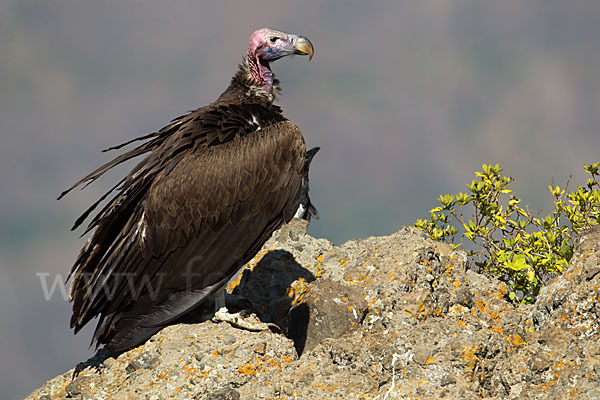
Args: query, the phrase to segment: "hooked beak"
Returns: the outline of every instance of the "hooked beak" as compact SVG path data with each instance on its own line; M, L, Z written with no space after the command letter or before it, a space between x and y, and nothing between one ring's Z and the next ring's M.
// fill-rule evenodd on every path
M294 54L303 55L309 55L309 60L313 59L312 58L314 53L314 49L312 44L308 38L301 36L295 36L295 35L291 38L293 43Z

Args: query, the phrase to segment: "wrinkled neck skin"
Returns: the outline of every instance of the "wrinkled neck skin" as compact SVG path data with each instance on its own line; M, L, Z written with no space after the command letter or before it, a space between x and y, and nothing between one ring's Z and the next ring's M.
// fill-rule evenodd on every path
M269 96L273 96L273 74L268 63L268 62L261 60L257 55L248 54L248 63L250 68L250 72L252 79L257 86L261 86Z

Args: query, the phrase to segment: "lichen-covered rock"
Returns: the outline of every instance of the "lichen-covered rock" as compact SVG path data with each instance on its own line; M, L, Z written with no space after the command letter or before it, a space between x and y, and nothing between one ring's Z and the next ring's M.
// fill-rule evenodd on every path
M329 279L320 279L313 283L288 313L288 337L294 340L296 349L299 355L306 351L310 350L325 339L332 338L337 338L357 328L361 322L367 310L366 303L363 298L363 293L357 289Z
M473 399L485 398L510 399L600 398L600 268L600 230L582 236L570 266L552 284L542 290L536 305L513 307L506 299L508 288L502 283L468 270L465 255L441 243L431 241L418 231L407 229L388 236L353 240L339 246L305 235L306 223L296 220L276 232L228 290L247 299L249 307L264 321L277 324L282 330L251 332L208 321L174 325L164 329L143 345L111 359L102 354L57 377L32 393L31 399L79 398L84 399L273 399L278 398L319 399L347 399L362 398L401 399L424 398Z

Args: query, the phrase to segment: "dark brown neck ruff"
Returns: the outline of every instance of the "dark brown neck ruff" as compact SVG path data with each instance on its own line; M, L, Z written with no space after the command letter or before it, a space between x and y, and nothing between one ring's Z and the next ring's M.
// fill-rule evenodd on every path
M277 95L281 92L279 81L269 69L270 84L267 86L264 81L257 81L252 70L253 64L245 57L239 67L239 69L233 77L231 82L230 89L237 89L237 91L241 91L240 95L246 98L256 98L260 103L264 102L270 104L275 100ZM227 96L228 89L221 97L220 100L223 100L223 96Z

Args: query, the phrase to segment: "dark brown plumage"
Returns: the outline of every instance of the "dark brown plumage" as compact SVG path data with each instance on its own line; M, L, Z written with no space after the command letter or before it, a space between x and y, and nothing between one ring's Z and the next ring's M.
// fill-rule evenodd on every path
M122 351L141 343L170 322L183 315L215 293L259 250L275 229L292 218L300 200L305 152L304 140L298 127L283 116L280 108L272 104L279 88L267 63L289 54L312 54L312 46L306 38L262 28L252 35L247 56L225 92L213 103L176 119L159 131L109 149L118 149L137 140L146 140L143 144L124 153L85 177L61 195L84 183L91 183L111 168L129 159L146 154L145 158L124 178L79 218L72 229L76 229L111 192L118 192L91 221L85 233L92 232L71 270L73 313L70 326L77 332L94 317L99 316L92 343L105 344L109 351Z

